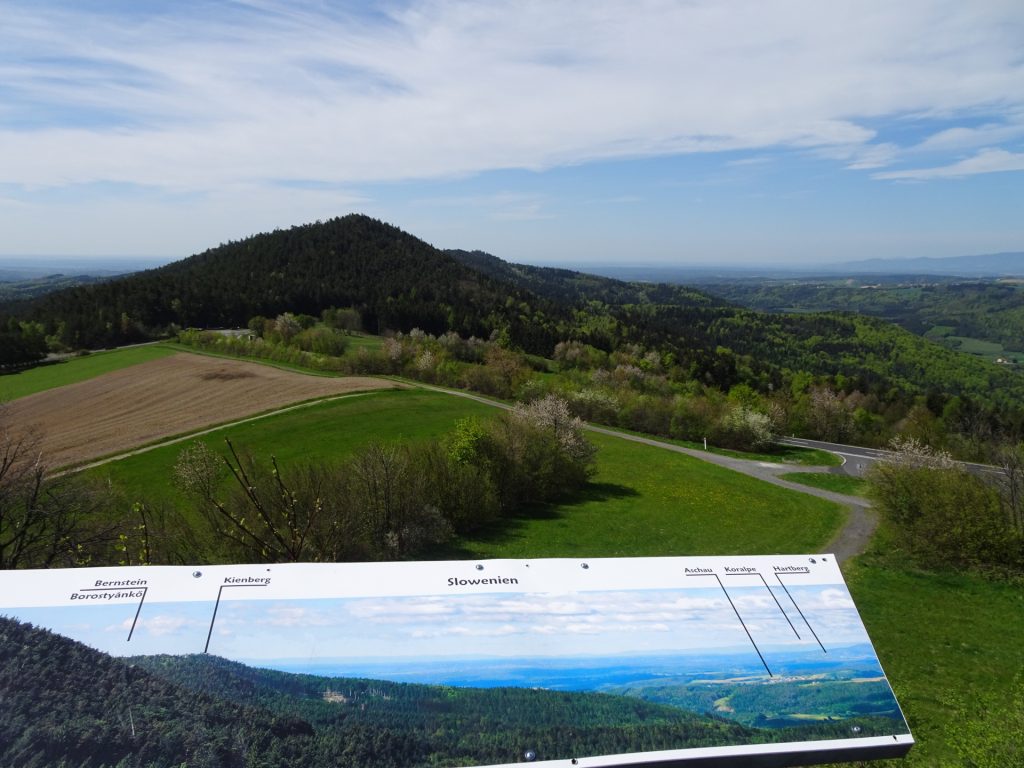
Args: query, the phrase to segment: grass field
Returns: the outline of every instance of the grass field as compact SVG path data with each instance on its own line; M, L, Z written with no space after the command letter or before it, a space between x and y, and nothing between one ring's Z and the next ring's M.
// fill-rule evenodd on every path
M0 402L5 402L43 391L88 380L104 374L174 354L176 350L163 345L142 346L96 353L79 357L75 357L63 362L45 365L17 373L0 376Z
M648 556L708 554L754 554L818 551L843 523L846 514L836 505L810 496L794 493L677 453L601 435L588 436L599 447L597 472L587 493L575 500L546 510L534 517L512 520L485 535L462 541L456 557Z
M283 466L304 461L323 460L345 456L354 450L375 440L388 441L423 438L440 435L450 430L457 419L474 414L491 415L493 408L467 399L414 390L392 390L361 395L303 408L284 414L217 430L198 439L214 450L223 452L228 437L237 448L262 457L276 456ZM187 443L164 446L90 470L90 474L104 478L124 489L132 497L152 502L181 500L171 481L172 470L179 453Z
M851 476L827 473L795 472L781 475L780 478L812 487L853 496L866 496L867 484L864 480Z
M360 349L377 350L383 346L383 337L359 333L347 336L348 347L345 353L354 352Z
M830 539L845 517L839 507L828 502L781 489L683 455L606 436L590 436L599 446L598 471L585 495L572 501L545 509L531 517L515 519L437 555L448 557L533 557L575 555L602 556L755 553L815 551ZM493 417L496 409L468 399L424 391L393 391L364 395L318 405L211 433L199 439L220 452L224 438L259 456L276 455L283 467L305 460L339 458L374 440L393 441L439 436L450 430L457 419L471 415ZM174 463L184 444L162 447L91 471L125 489L133 500L181 501L170 480Z
M917 742L905 760L868 764L893 768L929 768L940 767L1001 768L1024 765L1024 614L1024 594L1021 585L991 581L975 575L924 573L864 556L844 567L850 589Z
M1001 343L982 340L975 338L949 335L942 339L943 343L955 350L982 357L993 362L997 359L1002 358L1020 363L1024 361L1024 352L1006 349Z

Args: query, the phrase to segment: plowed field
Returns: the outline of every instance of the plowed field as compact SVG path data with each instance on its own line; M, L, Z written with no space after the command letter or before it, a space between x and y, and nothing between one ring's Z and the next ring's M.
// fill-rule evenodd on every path
M253 363L187 354L179 354L116 371L86 381L20 398L6 405L4 419L12 427L33 427L39 430L42 451L48 465L56 468L131 449L162 438L245 417L305 400L398 386L386 380L359 377L333 378L305 375Z

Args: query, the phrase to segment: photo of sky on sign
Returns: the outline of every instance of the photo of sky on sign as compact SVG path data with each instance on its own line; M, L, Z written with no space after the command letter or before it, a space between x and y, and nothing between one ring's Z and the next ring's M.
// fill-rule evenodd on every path
M563 594L489 594L281 600L221 599L214 621L214 602L147 602L138 613L134 603L17 609L15 617L53 630L114 655L210 653L249 663L298 658L367 661L411 659L614 656L657 653L714 654L751 649L751 640L763 651L778 647L823 653L828 649L870 642L844 584L768 588L764 586L708 587L582 592Z

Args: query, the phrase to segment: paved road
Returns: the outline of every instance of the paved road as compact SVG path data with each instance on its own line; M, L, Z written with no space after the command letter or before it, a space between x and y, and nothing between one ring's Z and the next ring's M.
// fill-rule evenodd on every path
M781 438L777 442L787 445L822 450L839 455L844 460L840 471L846 474L856 476L862 476L869 467L876 462L888 458L892 455L890 451L797 438Z
M853 476L862 476L876 461L885 460L894 456L893 452L887 450L861 447L797 438L781 438L778 442L788 445L822 450L834 453L840 456L844 461L840 471ZM1002 474L1002 469L995 466L968 462L957 462L970 472L980 475Z

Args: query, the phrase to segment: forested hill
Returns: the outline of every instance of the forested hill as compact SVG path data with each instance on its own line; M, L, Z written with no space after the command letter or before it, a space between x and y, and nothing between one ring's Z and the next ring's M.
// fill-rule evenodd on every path
M1024 353L1024 281L989 281L926 277L902 277L897 280L863 280L843 279L738 280L725 283L706 283L704 289L738 304L766 312L820 312L843 310L881 318L917 334L941 341L952 348L971 349L970 340L975 339L988 342L994 356L1005 350Z
M136 768L177 765L230 766L275 764L245 762L246 751L256 754L285 753L311 731L308 725L274 716L267 712L198 694L62 636L0 616L0 765L39 768L50 766L129 766Z
M276 231L225 244L172 264L103 283L53 293L37 300L27 313L72 348L94 348L138 341L159 333L170 325L208 327L243 326L256 315L273 317L283 312L318 314L327 307L356 307L367 330L406 330L417 327L434 334L452 330L464 335L486 336L496 328L507 329L515 343L531 349L549 351L558 340L549 315L554 306L486 277L412 235L360 214Z
M682 307L728 307L729 303L708 293L683 285L648 282L629 282L566 269L517 264L510 263L485 252L451 249L446 252L465 265L493 278L547 298L563 302L586 303L598 302L609 305L664 304Z
M948 349L883 320L847 312L772 313L745 308L691 287L658 283L629 282L562 269L512 264L484 252L449 250L456 259L492 277L553 301L570 302L576 311L573 337L607 344L633 343L669 350L688 376L722 388L745 382L762 391L787 385L799 371L818 377L837 377L841 387L888 397L897 392L909 396L941 393L945 397L965 395L1016 413L1024 399L1024 372L1007 369ZM1006 412L1003 421L1010 424L1017 418Z

